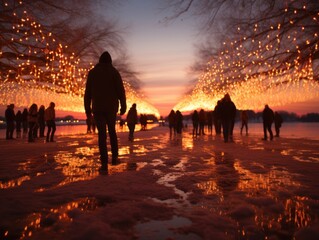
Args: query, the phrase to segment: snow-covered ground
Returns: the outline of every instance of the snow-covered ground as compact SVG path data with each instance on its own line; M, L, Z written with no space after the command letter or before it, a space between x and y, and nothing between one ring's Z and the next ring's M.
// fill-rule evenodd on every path
M319 239L319 140L283 137L268 141L261 141L262 135L253 133L247 136L235 133L233 143L223 143L221 136L208 135L192 138L190 126L182 135L170 137L168 127L157 127L150 130L136 132L133 144L127 140L127 132L118 132L121 164L109 167L109 175L99 174L97 135L88 134L58 135L55 143L44 143L42 139L34 143L28 143L24 140L0 140L0 239L203 239Z

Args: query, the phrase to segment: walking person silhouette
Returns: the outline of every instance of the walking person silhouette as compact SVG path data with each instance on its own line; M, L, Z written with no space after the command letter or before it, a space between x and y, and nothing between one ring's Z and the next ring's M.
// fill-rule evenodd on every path
M124 86L121 76L117 69L112 64L112 59L110 54L106 51L100 56L99 61L94 68L89 71L87 79L84 100L84 105L87 118L91 118L92 113L93 114L98 131L98 141L101 165L100 171L104 172L108 172L108 160L106 126L107 126L110 138L112 157L112 165L116 165L118 162L118 141L115 127L116 125L116 117L119 107L119 101L120 103L120 115L123 115L126 111L126 98Z
M135 126L138 122L138 117L136 108L136 104L134 103L129 110L128 114L127 115L127 119L126 119L129 130L129 141L133 142L134 140L134 136Z

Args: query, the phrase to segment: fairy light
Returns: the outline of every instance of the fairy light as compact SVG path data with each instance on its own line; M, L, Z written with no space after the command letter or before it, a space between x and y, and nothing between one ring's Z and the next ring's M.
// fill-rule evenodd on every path
M5 79L1 79L2 83L0 86L0 104L6 105L10 103L14 102L17 107L23 107L28 106L33 103L48 105L54 99L57 110L84 112L83 105L83 97L87 73L94 66L91 62L88 69L80 66L81 60L76 58L74 53L66 54L65 51L69 46L58 43L51 32L46 32L41 25L28 16L27 10L21 13L13 12L12 15L14 19L11 30L15 33L10 36L10 42L18 42L26 46L25 50L21 49L15 60L17 64L17 70L9 69ZM153 114L159 117L159 111L145 100L143 95L136 93L126 80L128 79L124 79L128 100L128 104L136 102L140 113ZM45 62L40 64L33 59L40 57L44 58ZM0 56L3 55L3 50L1 50ZM23 4L22 0L18 3ZM7 2L4 6L8 7Z
M299 23L293 18L288 21L288 24L295 25L300 29L298 32L293 29L289 32L282 33L283 27L283 23L273 24L268 27L269 32L265 37L265 39L253 37L249 38L243 37L238 42L232 41L229 43L223 42L223 48L218 57L213 56L211 61L207 63L207 68L205 72L199 76L198 81L191 93L183 98L179 103L174 106L174 110L189 111L202 108L208 110L212 110L216 105L217 101L223 97L225 93L229 93L236 105L240 109L244 109L261 110L266 102L272 106L280 106L291 103L305 101L319 96L319 82L314 80L312 57L309 53L307 62L302 55L305 51L305 47L313 47L307 51L318 51L318 44L312 44L319 41L317 32L306 36L303 33L312 29L307 29L307 24ZM293 61L283 61L285 54L296 53ZM255 23L253 30L256 37L263 30ZM274 52L282 52L283 58L274 58ZM310 16L311 20L318 24L317 17ZM298 15L301 11L294 11L292 15ZM288 8L283 11L288 13ZM307 7L303 6L303 12ZM240 27L236 29L239 31Z

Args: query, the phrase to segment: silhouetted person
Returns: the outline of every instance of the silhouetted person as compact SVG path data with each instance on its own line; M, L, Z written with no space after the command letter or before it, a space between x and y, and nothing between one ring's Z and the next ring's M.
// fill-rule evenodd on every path
M267 105L265 105L265 107L263 111L262 118L263 116L263 124L264 136L263 140L267 140L267 131L268 131L270 136L270 140L274 139L273 138L273 133L271 127L274 120L274 113L272 109Z
M141 130L146 130L147 128L147 115L145 114L141 114L140 117Z
M221 106L222 100L219 100L217 103L217 104L214 109L214 119L215 131L217 135L220 135L221 133L221 126L222 128L221 119Z
M19 110L16 115L15 117L16 125L16 136L17 138L21 138L21 133L22 119L23 121L22 116L22 114L20 110Z
M213 130L213 121L214 117L213 113L214 115L213 111L208 111L207 114L207 121L208 131L212 136Z
M178 110L176 112L176 131L179 135L180 134L182 133L183 125L183 117L182 113Z
M197 111L198 110L194 110L193 114L192 115L193 133L192 131L193 138L194 136L196 137L199 133L198 129L199 127L199 115Z
M136 125L138 121L138 117L136 108L136 104L134 103L131 107L129 111L128 112L127 117L126 119L129 130L129 136L128 140L133 142L134 138L135 125Z
M46 138L46 142L54 142L54 135L56 130L55 115L55 103L53 102L51 102L49 106L45 111L45 120L48 128Z
M281 116L278 112L275 112L274 114L274 118L275 130L276 134L275 137L279 137L280 135L280 129L282 125L283 120Z
M25 107L22 113L22 123L23 133L23 137L24 139L27 135L28 133L28 109L26 108Z
M126 111L126 98L125 91L122 79L117 69L112 66L112 58L108 52L104 52L100 57L99 62L94 68L89 71L87 79L84 100L85 111L88 119L93 114L98 131L98 141L100 154L101 166L100 170L104 171L108 171L108 162L106 126L107 125L110 138L112 157L112 164L117 164L118 158L118 143L116 131L116 117L119 107L119 101L121 106L120 111L120 115L123 115Z
M202 108L199 113L199 135L205 135L204 129L206 121L206 114L204 110Z
M14 106L14 104L10 104L9 106L8 104L6 111L5 110L6 127L6 140L13 139L13 135L15 127L14 123L15 119Z
M38 118L38 107L35 103L31 105L28 112L28 124L29 128L28 135L28 142L34 142L34 130L36 126Z
M247 136L248 134L248 114L246 110L243 110L241 113L241 128L240 133L242 134L243 129L245 126L246 134Z
M176 130L176 114L174 110L171 110L170 115L169 113L168 118L170 133L170 137L174 134L175 136Z
M227 141L232 140L232 132L233 130L236 113L236 107L234 103L232 102L229 94L225 94L221 104L221 115L223 131L224 142L229 142Z
M44 133L45 131L45 116L44 118L45 112L45 107L42 105L41 105L38 112L38 116L39 132L39 137L42 138L40 137L45 137Z

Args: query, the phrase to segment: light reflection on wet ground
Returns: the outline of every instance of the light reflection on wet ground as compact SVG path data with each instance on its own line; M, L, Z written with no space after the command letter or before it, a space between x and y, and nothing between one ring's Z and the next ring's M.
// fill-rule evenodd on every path
M121 164L114 166L109 166L109 177L129 171L139 171L147 166L151 166L153 170L152 174L158 177L157 183L173 190L176 196L163 200L150 197L152 201L175 208L179 214L191 211L198 207L205 209L209 212L228 217L236 222L237 231L234 235L239 239L249 239L251 236L256 239L264 239L274 236L280 239L291 239L296 231L319 221L319 201L296 193L305 186L296 180L297 174L291 172L284 166L274 166L267 168L257 161L247 164L244 159L232 155L214 146L214 141L220 141L219 137L205 136L194 138L188 133L170 139L168 133L164 135L136 138L132 144L121 139L119 149ZM79 139L73 136L66 146L72 147L73 151L60 151L53 154L47 154L39 158L29 158L18 166L21 175L9 180L1 181L0 189L16 188L36 177L58 172L63 176L60 181L47 186L40 187L35 191L40 192L81 181L89 181L99 176L98 147L92 144L94 140L87 140L88 146L83 146ZM24 227L19 238L31 237L38 229L55 225L64 226L72 221L72 213L77 210L82 211L92 211L104 205L96 199L89 198L81 199L54 208L29 215L22 220ZM248 150L272 152L299 162L319 163L319 153L313 150L313 146L302 150L296 150L288 143L275 145L270 142L264 142L253 139L236 137L233 144L246 146ZM164 238L172 235L171 228L181 228L192 224L192 217L185 218L174 215L171 220L163 221L150 220L149 222L136 224L136 230L142 239L146 239L153 234L161 232ZM191 233L187 235L181 235L174 233L175 239L201 239L198 235ZM181 183L188 180L189 188Z
M66 226L73 221L73 216L76 216L78 214L77 211L93 211L97 208L106 204L94 198L85 198L83 199L79 199L75 201L65 204L56 208L49 209L45 209L41 212L31 214L21 221L20 225L24 225L21 236L16 236L21 239L31 238L38 229L43 228L53 227L57 229L57 232L63 232ZM12 226L13 229L9 232L14 232L18 233L20 229L16 229Z

